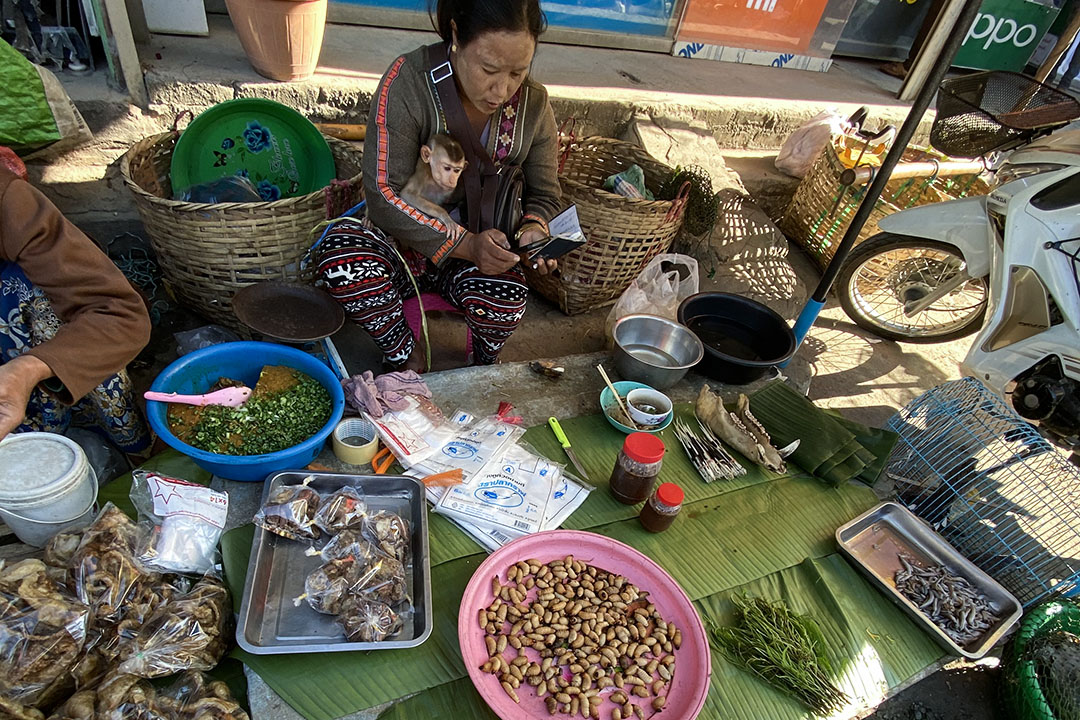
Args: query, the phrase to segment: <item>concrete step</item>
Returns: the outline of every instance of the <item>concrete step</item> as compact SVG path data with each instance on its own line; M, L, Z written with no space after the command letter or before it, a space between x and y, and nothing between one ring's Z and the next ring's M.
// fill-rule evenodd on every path
M210 14L210 36L198 38L155 35L149 44L140 48L151 105L147 112L129 106L122 96L106 87L103 70L92 76L59 75L96 136L92 142L58 158L33 163L32 176L61 209L76 221L135 217L134 207L119 177L119 157L138 139L168 129L180 111L190 110L196 113L218 102L238 97L264 97L288 104L315 121L365 123L371 97L385 68L400 54L435 39L434 33L332 24L327 26L318 72L309 80L291 83L272 82L256 74L248 64L227 15ZM879 122L900 122L908 108L894 99L897 82L866 64L844 61L821 73L720 63L635 51L541 44L532 72L549 89L557 118L577 118L577 134L620 137L639 114L710 132L719 148L777 149L790 132L824 108L832 106L846 113L866 104Z

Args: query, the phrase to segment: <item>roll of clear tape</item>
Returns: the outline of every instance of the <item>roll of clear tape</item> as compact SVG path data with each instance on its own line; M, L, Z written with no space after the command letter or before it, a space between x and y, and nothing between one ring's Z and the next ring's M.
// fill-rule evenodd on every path
M332 436L332 442L333 450L337 458L343 462L355 465L369 464L377 452L379 445L378 437L374 425L366 419L355 417L343 419L336 427Z

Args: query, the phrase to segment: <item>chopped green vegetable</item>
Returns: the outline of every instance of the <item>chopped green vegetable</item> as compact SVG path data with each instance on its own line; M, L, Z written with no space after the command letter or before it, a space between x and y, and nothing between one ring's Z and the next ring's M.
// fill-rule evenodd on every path
M181 429L176 425L183 424L182 418L174 418L173 427L182 440L199 449L210 452L233 455L254 455L274 452L297 445L315 434L329 420L332 404L329 393L318 381L303 373L295 372L296 384L278 392L254 395L241 407L209 406L204 408L193 427Z
M713 640L728 659L759 676L804 703L819 715L829 715L846 705L849 698L833 684L829 676L831 669L822 649L825 641L818 625L810 617L797 615L782 602L771 603L766 599L732 596L737 618L737 625L711 628Z

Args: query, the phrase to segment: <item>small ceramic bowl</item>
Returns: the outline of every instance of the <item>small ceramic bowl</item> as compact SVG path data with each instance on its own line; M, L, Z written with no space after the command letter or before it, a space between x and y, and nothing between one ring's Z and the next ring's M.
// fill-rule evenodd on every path
M600 407L607 421L615 428L623 433L644 432L656 433L666 428L672 421L673 413L669 413L667 419L660 425L643 430L639 429L634 429L618 419L622 413L610 390L606 386L600 393ZM654 389L645 384L633 381L619 381L614 383L615 388L624 401L629 392L638 389Z
M634 422L642 426L650 426L662 424L672 414L672 404L669 398L662 393L651 388L638 388L629 392L626 397L627 409Z

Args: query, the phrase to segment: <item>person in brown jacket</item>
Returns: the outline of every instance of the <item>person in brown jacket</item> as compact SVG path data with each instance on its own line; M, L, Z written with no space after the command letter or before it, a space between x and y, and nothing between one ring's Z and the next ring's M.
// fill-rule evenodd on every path
M150 435L134 401L131 385L124 368L149 341L150 323L144 302L122 273L92 241L64 217L42 193L25 181L25 168L5 147L0 150L0 192L0 440L10 432L35 431L63 432L70 424L86 426L101 432L126 453L138 453L150 446Z
M383 76L372 103L362 161L368 224L351 220L338 221L319 244L318 270L329 291L381 349L387 366L423 370L423 356L403 315L403 300L414 293L436 291L464 315L472 334L471 356L474 364L492 364L522 319L528 291L516 249L547 237L547 224L562 207L558 176L558 131L545 87L528 76L545 19L538 0L437 0L436 25L442 40L434 49L444 61L435 71L429 58L434 48L424 46L397 58ZM524 179L521 226L511 238L495 227L480 227L480 208L467 207L464 177L450 204L459 203L449 222L409 203L401 193L416 167L420 148L436 133L450 134L464 147L482 148L497 168L520 166ZM459 137L449 130L437 83L454 83L471 137ZM541 260L536 265L539 273L553 272L557 262ZM463 207L470 220L468 229L456 213Z

